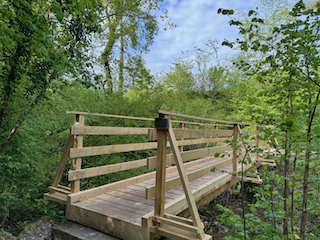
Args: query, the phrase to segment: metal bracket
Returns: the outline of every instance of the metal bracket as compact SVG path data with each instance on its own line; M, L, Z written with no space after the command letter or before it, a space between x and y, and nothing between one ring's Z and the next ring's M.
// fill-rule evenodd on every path
M164 130L168 129L168 124L169 126L168 122L169 123L167 118L155 118L155 127L156 129L160 129Z

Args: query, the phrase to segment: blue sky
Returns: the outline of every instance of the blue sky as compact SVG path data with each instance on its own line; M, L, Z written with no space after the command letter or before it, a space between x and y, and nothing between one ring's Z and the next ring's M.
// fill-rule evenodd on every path
M170 62L182 55L180 51L188 51L191 58L194 54L193 47L203 47L209 38L214 38L220 40L220 44L224 39L233 40L237 37L238 31L236 27L230 27L228 23L230 19L226 16L217 13L218 8L235 9L241 9L246 10L255 9L254 0L179 0L167 0L161 5L162 9L168 9L168 18L165 22L172 22L178 26L174 29L169 29L165 31L161 28L155 39L154 43L150 48L149 53L145 55L146 64L148 69L150 69L154 72L168 69ZM220 46L220 55L227 55L231 50L227 47Z

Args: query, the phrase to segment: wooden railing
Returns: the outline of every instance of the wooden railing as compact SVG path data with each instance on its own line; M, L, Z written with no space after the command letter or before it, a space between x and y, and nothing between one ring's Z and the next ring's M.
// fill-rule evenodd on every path
M70 135L67 142L56 173L53 183L50 188L51 193L58 192L63 194L76 193L80 191L80 180L86 178L98 176L145 166L149 169L155 169L158 156L151 156L145 159L138 160L115 164L82 169L82 158L87 157L106 154L126 152L153 149L157 149L157 134L157 130L153 128L133 127L119 127L97 126L85 126L85 115L94 116L127 119L149 121L155 121L155 118L147 118L106 114L67 111L67 114L75 114L75 120L70 129ZM177 143L181 152L183 151L183 146L188 145L202 144L207 143L205 148L187 151L182 153L183 162L227 151L230 147L226 145L218 147L218 143L231 139L232 134L232 130L218 130L218 126L226 128L232 127L232 125L222 124L211 124L203 122L197 122L178 120L170 120L174 123L179 123L178 128L173 129L177 139L181 139ZM148 135L149 142L113 145L87 147L83 147L83 135L134 135L136 134ZM61 186L59 183L68 158L72 158L72 168L68 173L68 179L71 183L71 187ZM197 125L200 127L213 127L216 129L188 129L184 127L190 125ZM167 165L175 164L173 155L169 153L167 156ZM172 150L169 141L167 145L169 152ZM215 143L215 147L209 147L209 143ZM146 196L149 199L151 195L148 192ZM200 121L206 121L206 119L200 119ZM154 191L151 188L150 192Z
M56 173L53 183L49 188L50 194L57 194L56 199L63 194L65 198L61 197L61 201L66 201L66 195L70 204L83 200L136 183L155 178L155 185L146 187L146 199L155 198L154 215L147 219L149 231L165 236L165 231L157 227L168 224L195 233L199 239L210 239L204 234L189 182L208 174L212 168L218 170L232 164L233 168L232 174L234 180L237 180L238 168L238 145L243 144L239 140L239 134L254 136L255 141L248 143L259 148L259 126L245 123L204 118L158 110L150 112L158 114L158 118L146 118L105 114L67 111L68 114L75 114L75 120L70 130L70 135L67 142ZM151 156L143 159L114 164L82 169L82 158L106 154L145 150L157 148L157 156ZM87 190L81 192L80 183L81 179L132 169L144 166L148 169L156 169L156 171L139 176ZM192 220L183 219L164 213L164 201L166 192L182 184ZM147 135L148 142L110 145L103 146L83 147L83 135L140 135ZM85 126L85 115L149 121L155 122L155 128L145 127L120 127L98 126ZM205 166L187 174L185 168L213 160L216 153L232 153L232 156L224 158L223 161L217 161L209 166ZM71 187L61 186L59 183L68 158L72 158L72 168L68 173L68 179L71 183ZM185 151L182 146L204 144L201 148ZM255 127L257 131L241 132L240 126L248 126ZM179 176L166 181L166 174L178 172ZM257 151L255 161L260 163L264 162L270 164L268 160L261 159ZM189 124L196 125L207 129L188 129ZM233 145L222 143L228 140L233 140ZM172 123L178 123L178 128L172 128ZM185 121L185 119L195 120L199 122ZM171 120L174 118L183 118L183 120ZM169 168L168 165L176 165ZM252 181L255 179L245 178ZM212 142L214 146L209 147ZM186 163L191 160L198 160ZM217 129L221 127L226 129Z

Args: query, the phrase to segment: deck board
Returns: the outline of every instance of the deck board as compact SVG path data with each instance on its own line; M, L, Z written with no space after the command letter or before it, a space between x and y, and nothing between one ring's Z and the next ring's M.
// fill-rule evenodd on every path
M146 194L146 188L155 185L155 179L148 179L137 183L111 191L105 193L71 205L72 211L88 216L92 214L100 219L105 215L105 220L110 222L119 221L123 224L122 228L127 228L134 232L140 230L139 237L143 236L142 217L153 213L154 207L154 198L148 200L145 198ZM230 183L232 177L230 173L232 172L232 164L198 178L190 182L190 186L197 202L206 195ZM165 212L176 215L188 208L183 189L181 185L179 187L170 190L166 192L165 205ZM214 158L210 161L200 163L186 168L186 172L189 173L205 167L209 167L230 157L229 155L222 158ZM119 228L114 227L107 230L106 226L97 230L111 234L120 238L122 233L114 232L113 228ZM84 220L69 213L70 219L86 225L87 220ZM178 177L178 171L167 174L166 181ZM98 226L98 223L88 223L89 226ZM244 170L250 169L250 165L244 165ZM238 170L241 171L241 165L238 163ZM90 218L90 221L97 221ZM256 157L252 156L253 160Z

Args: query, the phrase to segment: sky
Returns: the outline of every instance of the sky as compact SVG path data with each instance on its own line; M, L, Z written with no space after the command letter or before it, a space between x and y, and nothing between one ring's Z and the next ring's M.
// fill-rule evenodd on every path
M237 9L235 8L246 10L255 9L254 0L179 0L166 0L160 5L162 9L168 9L168 18L165 22L171 22L178 26L174 29L169 29L165 31L161 28L158 34L155 38L154 44L150 48L150 50L144 57L146 61L146 67L154 72L156 72L169 69L170 62L182 56L181 51L187 51L191 59L194 55L194 47L204 47L204 44L211 38L219 40L221 45L224 39L235 40L238 34L238 28L229 26L229 17L217 13L218 8L231 9ZM228 54L231 50L227 47L221 46L219 50L219 54L224 55Z

